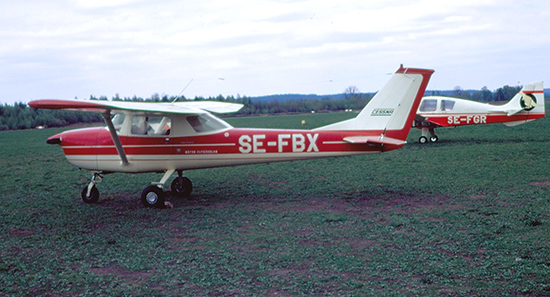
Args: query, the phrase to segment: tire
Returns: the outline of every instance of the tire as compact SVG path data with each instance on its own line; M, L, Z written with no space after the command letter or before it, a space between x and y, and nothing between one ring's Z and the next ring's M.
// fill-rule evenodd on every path
M438 141L438 137L436 136L432 136L434 137L430 137L430 142L435 143Z
M146 188L142 191L141 198L142 202L145 207L152 208L164 208L165 206L164 201L165 203L165 196L164 191L157 186L151 185Z
M182 177L180 183L180 178L176 177L171 184L171 192L173 196L180 197L189 197L192 191L192 182L186 177Z
M85 203L90 204L97 203L97 202L99 199L99 192L95 185L94 185L90 193L90 196L87 196L88 186L84 187L81 194L82 199Z
M428 142L428 141L427 137L423 136L422 135L419 139L419 143L422 144L424 144Z

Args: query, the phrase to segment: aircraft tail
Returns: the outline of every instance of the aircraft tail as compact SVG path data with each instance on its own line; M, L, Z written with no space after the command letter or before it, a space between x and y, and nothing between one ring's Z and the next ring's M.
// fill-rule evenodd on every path
M545 116L545 104L544 97L543 82L537 82L528 84L522 88L522 90L515 95L509 102L504 105L500 106L498 111L505 112L508 116L521 115L525 115L525 120L506 122L502 123L508 126L514 126L522 124L535 119L540 118Z
M380 132L379 143L404 143L410 130L420 102L425 92L429 79L434 71L429 69L405 68L401 66L382 89L373 97L356 118L314 129L318 130L355 131L371 131L370 135L372 135L372 131ZM354 143L363 141L365 137L350 137L346 141ZM371 142L377 142L370 136L366 138ZM382 141L385 137L386 141Z

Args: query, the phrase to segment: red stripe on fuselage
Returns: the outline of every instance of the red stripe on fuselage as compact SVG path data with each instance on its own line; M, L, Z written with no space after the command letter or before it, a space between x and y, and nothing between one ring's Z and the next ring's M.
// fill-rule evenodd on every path
M519 121L534 120L544 117L544 113L515 114L515 115L509 116L505 114L496 114L481 113L477 114L429 114L431 115L424 114L420 114L428 121L444 127L449 126L471 125L482 124L498 123ZM422 126L417 126L417 128L422 128Z
M236 154L293 153L340 152L358 152L381 151L381 146L375 146L345 143L343 137L358 136L379 136L384 131L348 131L344 132L338 131L283 130L249 129L231 129L220 133L198 136L183 137L157 136L119 136L126 155L183 155ZM94 128L69 131L61 134L63 151L67 156L90 155L118 155L109 132L104 128ZM403 145L384 145L384 151L396 149Z

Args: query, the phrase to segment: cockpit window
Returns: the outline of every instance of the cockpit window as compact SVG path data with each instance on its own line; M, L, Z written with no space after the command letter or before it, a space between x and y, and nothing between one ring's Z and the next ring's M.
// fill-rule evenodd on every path
M171 120L169 117L157 116L133 116L132 121L131 133L135 135L146 135L155 136L166 135L170 135L171 127Z
M444 111L449 111L453 110L455 103L455 101L449 100L442 100L441 103L441 110Z
M195 131L199 133L204 132L214 131L223 129L228 128L225 123L220 121L216 118L208 114L202 114L200 115L188 116L187 119L188 123L192 126Z
M427 99L423 100L420 107L420 111L424 112L431 111L436 111L437 105L437 100L435 99Z

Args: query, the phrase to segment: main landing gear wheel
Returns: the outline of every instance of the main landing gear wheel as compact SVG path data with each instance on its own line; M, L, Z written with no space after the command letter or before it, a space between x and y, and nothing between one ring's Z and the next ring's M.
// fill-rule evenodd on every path
M192 191L192 182L186 177L176 177L171 184L171 191L172 195L179 197L189 197Z
M434 135L435 136L430 137L430 142L435 143L438 141L438 137Z
M424 144L428 142L428 138L424 136L422 136L419 138L419 142L420 144Z
M142 192L141 197L142 202L145 207L154 208L161 208L165 207L165 194L163 190L157 186L153 185L146 187Z
M81 194L82 199L85 203L92 204L97 202L99 198L99 192L95 185L93 185L89 196L88 193L88 186L84 187Z

